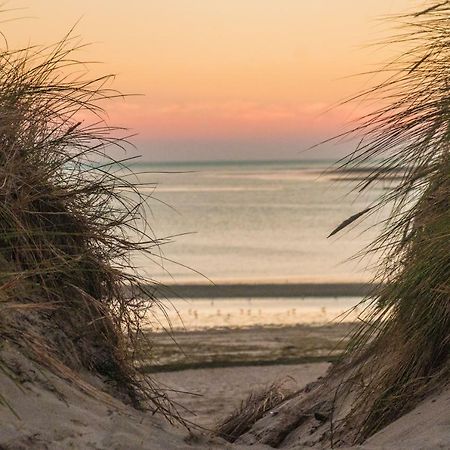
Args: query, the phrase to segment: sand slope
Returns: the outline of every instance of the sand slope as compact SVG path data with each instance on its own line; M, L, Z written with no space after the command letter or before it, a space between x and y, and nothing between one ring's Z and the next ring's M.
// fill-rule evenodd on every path
M92 397L68 381L57 377L28 360L18 353L9 350L5 358L16 374L15 383L0 370L0 393L13 405L16 416L6 407L0 407L0 450L35 449L130 449L173 450L194 448L209 449L245 449L249 446L235 446L198 432L191 434L184 429L173 427L159 417L137 411L104 394L103 401ZM371 438L361 449L403 449L413 450L450 449L450 389L426 400L417 408ZM253 368L235 368L234 377L243 376ZM99 380L89 379L101 392L103 385ZM251 446L252 449L268 449L268 446ZM186 376L196 376L195 371L186 371ZM217 377L211 376L208 382L212 384ZM316 367L319 372L325 367ZM310 376L313 368L309 367Z
M381 448L386 449L419 449L423 450L434 449L450 449L450 387L444 391L437 395L432 396L424 401L416 408L370 438L362 448L367 449L377 449Z
M70 383L57 377L27 360L19 355L8 355L10 363L14 364L14 369L18 374L16 384L0 371L0 392L14 407L17 417L4 407L0 407L0 448L9 450L28 449L118 449L145 449L158 450L200 448L221 449L229 447L224 442L210 440L207 436L190 437L186 430L173 427L159 417L137 411L110 397L106 397L108 404L84 393Z
M157 382L166 384L179 391L173 393L172 398L185 406L188 410L185 414L186 418L206 427L213 427L218 420L222 420L236 409L252 390L263 389L276 380L282 382L285 388L291 391L300 389L309 383L324 375L329 366L328 362L307 364L258 366L230 367L206 369L199 369L157 373L154 377ZM196 395L191 395L184 393L187 391Z

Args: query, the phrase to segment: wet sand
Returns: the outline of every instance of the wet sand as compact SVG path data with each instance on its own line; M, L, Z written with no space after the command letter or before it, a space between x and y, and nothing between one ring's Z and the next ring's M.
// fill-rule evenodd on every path
M238 282L207 283L201 284L197 283L169 284L153 287L158 298L206 298L210 299L223 298L291 298L314 297L364 297L378 287L376 285L365 282L283 282L276 283L274 282L267 283L261 282Z
M258 326L246 328L231 328L211 329L192 331L175 331L171 334L163 333L148 333L151 347L151 354L159 361L158 365L150 364L142 366L143 372L150 373L197 368L230 367L255 365L262 366L281 364L293 364L317 362L327 362L335 360L345 347L349 333L355 324L349 323L333 323L321 325L274 326L270 327Z
M347 322L356 322L364 307L361 303L362 297L340 297L336 298L324 297L301 298L240 298L208 299L204 298L188 300L174 299L166 302L164 310L153 308L148 312L146 320L148 328L154 331L165 331L168 327L175 332L212 330L217 329L235 329L246 328L291 326L304 325L320 325L342 321Z

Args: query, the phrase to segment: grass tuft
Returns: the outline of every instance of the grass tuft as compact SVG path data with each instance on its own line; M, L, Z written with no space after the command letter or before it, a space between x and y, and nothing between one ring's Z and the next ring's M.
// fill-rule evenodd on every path
M381 98L383 106L366 117L348 134L362 138L358 148L350 157L342 161L342 167L351 168L363 167L369 161L378 161L372 172L357 188L362 191L379 182L388 183L387 173L397 170L403 174L400 180L395 181L380 199L360 214L373 213L384 207L390 207L390 215L380 236L367 250L383 254L375 281L382 287L368 300L363 323L354 334L348 354L357 364L357 375L364 378L364 389L350 414L342 425L343 428L357 424L356 442L360 442L411 409L429 392L450 378L450 154L450 1L428 1L420 13L400 18L405 26L391 42L407 46L406 52L385 69L389 74L387 80L357 97Z
M281 403L291 392L286 389L285 385L288 380L282 382L273 383L266 387L259 390L255 390L250 393L247 398L242 401L239 407L217 425L215 432L220 436L230 442L233 442L246 432L260 419L273 408Z
M111 391L137 407L148 407L171 418L177 415L170 402L149 379L140 377L134 355L139 354L138 347L143 340L141 329L144 317L162 304L153 296L152 283L136 271L132 259L135 252L145 253L151 260L158 257L159 241L152 234L143 210L148 198L141 194L129 176L122 176L127 172L126 161L109 156L113 151L127 147L125 130L107 126L102 103L120 95L106 87L112 77L87 78L85 65L76 59L77 47L68 35L64 40L49 48L32 47L16 51L7 49L0 52L0 345L13 344L30 357L85 389L86 385L79 374L86 371L99 375L111 386Z

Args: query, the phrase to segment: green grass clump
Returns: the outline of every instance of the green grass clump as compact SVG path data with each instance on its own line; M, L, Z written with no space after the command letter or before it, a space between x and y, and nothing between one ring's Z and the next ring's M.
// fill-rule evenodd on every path
M386 106L363 118L363 122L350 132L363 137L355 153L342 163L344 167L361 167L371 160L383 160L358 187L362 191L383 180L389 171L401 169L403 176L376 202L363 213L372 213L390 204L391 211L383 232L368 250L383 253L376 281L383 287L369 299L364 322L354 335L347 355L357 362L355 378L364 380L363 390L351 413L339 428L357 426L355 441L360 442L409 410L429 392L446 382L450 377L450 95L450 2L427 2L423 11L402 18L406 28L391 40L408 47L407 52L384 69L390 73L386 81L362 95L371 97L375 94L383 99Z
M145 382L140 378L134 358L138 345L142 320L151 308L160 306L148 287L144 293L142 286L150 282L137 273L132 264L132 254L138 250L153 258L160 242L151 234L144 213L145 199L129 177L119 175L127 169L125 163L108 156L111 150L124 147L127 142L118 135L124 132L105 123L102 103L119 95L106 88L111 76L90 79L85 76L86 66L75 59L78 47L73 47L69 37L51 48L29 48L17 51L7 49L0 51L0 341L3 349L10 345L59 374L86 387L79 375L86 370L102 377L112 386L111 391L137 406L149 406L170 416L173 412L170 403L147 378Z

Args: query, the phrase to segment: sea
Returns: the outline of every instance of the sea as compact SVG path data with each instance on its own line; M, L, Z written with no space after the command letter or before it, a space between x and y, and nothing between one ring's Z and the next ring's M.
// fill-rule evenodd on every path
M357 257L377 235L387 212L383 211L330 238L327 237L335 227L350 216L366 208L381 195L386 187L380 185L364 193L359 192L357 179L332 173L333 161L318 160L300 161L227 161L151 163L140 163L133 166L142 192L149 196L146 213L152 234L163 242L152 258L135 257L135 262L141 271L154 280L168 284L197 283L340 283L365 282L372 278L376 269L377 255ZM199 305L179 303L177 309L196 311L208 309L209 315L229 317L221 312L227 308L224 300L189 299ZM361 298L339 299L343 306L336 312L329 303L332 299L302 299L316 305L324 318L324 304L336 314L359 302ZM264 299L252 298L253 302L262 301L267 305L277 303L278 310L282 301L289 302L285 312L290 311L290 322L298 320L300 308L292 305L293 299ZM236 315L242 316L242 310L249 310L240 305L235 308ZM265 317L264 308L257 306L253 309ZM221 307L216 307L219 301L223 302ZM242 302L250 299L234 299Z

